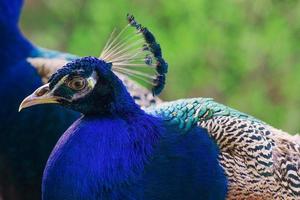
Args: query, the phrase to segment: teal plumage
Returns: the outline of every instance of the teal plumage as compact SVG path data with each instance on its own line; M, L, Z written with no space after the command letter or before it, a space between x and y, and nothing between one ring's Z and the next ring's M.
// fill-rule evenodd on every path
M175 101L171 103L162 103L157 106L153 107L156 110L151 111L152 107L148 108L147 111L152 112L157 115L159 115L168 120L174 124L178 124L180 129L186 130L188 131L191 127L195 125L201 120L207 120L213 117L220 116L230 116L257 122L261 122L261 121L251 116L221 104L217 103L211 98L194 98L192 99L183 99Z

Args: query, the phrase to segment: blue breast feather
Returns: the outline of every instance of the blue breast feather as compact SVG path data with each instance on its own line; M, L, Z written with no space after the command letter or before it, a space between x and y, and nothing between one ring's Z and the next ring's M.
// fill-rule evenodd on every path
M54 149L47 163L43 180L43 200L56 200L60 199L69 200L81 199L90 200L153 200L180 200L184 199L211 200L225 199L227 188L226 178L217 160L219 152L217 146L209 137L204 129L194 128L187 134L181 134L176 127L169 126L157 118L144 114L136 116L131 116L124 118L117 117L97 118L84 117L76 121L62 136Z

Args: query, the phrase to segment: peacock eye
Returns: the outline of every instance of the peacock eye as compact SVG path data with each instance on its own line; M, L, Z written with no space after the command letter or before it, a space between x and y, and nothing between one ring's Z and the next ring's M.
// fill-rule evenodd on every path
M86 79L85 79L81 77L74 77L73 79L68 82L68 87L69 87L74 90L81 90L85 88L86 86Z

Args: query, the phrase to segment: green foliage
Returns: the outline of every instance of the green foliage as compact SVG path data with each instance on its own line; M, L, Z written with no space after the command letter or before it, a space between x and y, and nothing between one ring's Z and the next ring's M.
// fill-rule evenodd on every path
M300 7L300 1L287 0L283 1L277 0L225 0L221 1L201 0L154 0L150 1L142 0L55 0L47 1L29 0L26 5L22 18L22 28L28 37L37 44L45 47L62 50L81 55L91 55L98 56L113 28L121 28L126 24L125 17L128 12L134 14L139 21L149 27L156 36L162 47L165 57L169 63L169 73L167 81L167 87L163 95L164 99L170 100L189 97L213 97L218 101L250 114L275 126L291 132L296 132L300 130Z

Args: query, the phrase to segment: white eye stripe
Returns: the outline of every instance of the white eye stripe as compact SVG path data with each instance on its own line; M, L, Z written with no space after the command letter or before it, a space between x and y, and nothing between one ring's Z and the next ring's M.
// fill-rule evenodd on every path
M71 101L81 98L85 96L91 92L94 88L97 82L98 78L98 76L96 72L94 71L91 75L90 77L86 78L86 83L87 83L86 87L81 90L78 91L71 97ZM65 76L61 78L51 91L51 93L52 93L60 87L65 84L66 85L68 84L66 83L70 75L65 75Z
M52 90L53 91L54 91L58 88L65 83L65 81L68 77L70 75L64 75L66 76L62 77L54 87Z
M91 76L88 78L87 77L88 87L93 88L95 87L93 86L95 86L98 79L98 77L96 73L97 72L93 72Z

